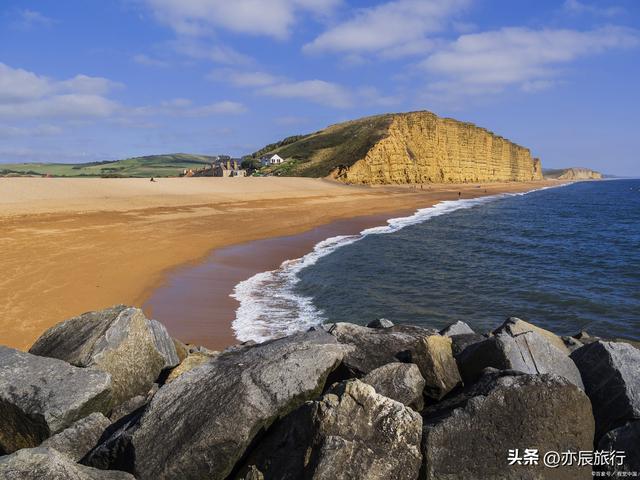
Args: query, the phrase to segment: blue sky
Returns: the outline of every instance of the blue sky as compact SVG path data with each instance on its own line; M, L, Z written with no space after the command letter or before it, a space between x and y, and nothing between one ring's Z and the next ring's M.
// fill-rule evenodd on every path
M619 175L640 175L640 1L558 0L401 0L373 2L341 0L64 0L56 1L3 0L0 6L0 162L31 161L93 161L159 153L246 154L288 135L314 131L333 123L382 112L424 110L478 124L527 147L549 167L580 165Z

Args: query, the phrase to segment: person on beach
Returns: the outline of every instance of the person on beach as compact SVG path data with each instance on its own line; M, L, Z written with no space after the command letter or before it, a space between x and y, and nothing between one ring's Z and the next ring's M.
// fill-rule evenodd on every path
M154 177L151 177L150 180L150 182L155 182L155 181Z
M461 197L461 192L458 192L459 200Z

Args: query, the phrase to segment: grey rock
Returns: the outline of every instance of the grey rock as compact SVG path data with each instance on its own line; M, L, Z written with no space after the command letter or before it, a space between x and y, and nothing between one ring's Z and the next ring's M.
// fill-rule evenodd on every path
M35 447L50 436L63 430L78 420L94 412L108 413L112 404L110 375L97 370L76 368L61 360L40 357L6 347L0 345L0 452L10 453L21 448Z
M116 422L122 418L126 416L147 404L149 400L146 395L139 395L129 399L123 403L119 405L114 408L109 416L110 422Z
M594 423L589 400L583 391L562 377L548 374L532 375L510 372L497 371L485 375L470 389L457 397L428 408L424 411L423 449L424 465L420 478L429 480L486 479L576 479L591 478L590 467L573 467L545 468L541 457L546 451L593 450ZM521 456L526 448L537 448L541 454L539 466L508 465L508 451L518 448Z
M251 465L253 466L250 466L245 476L244 475L244 480L264 480L264 475L259 471L255 465Z
M268 427L277 419L285 415L322 391L328 376L341 363L345 348L324 331L316 331L292 336L235 351L224 352L205 364L182 375L156 393L139 420L134 420L128 425L118 425L103 445L99 446L84 459L83 463L104 468L125 468L141 480L164 478L226 478L259 431Z
M583 346L584 344L578 340L572 337L566 336L562 336L564 337L561 337L565 345L570 352L572 352L577 349Z
M473 383L480 375L485 367L491 367L503 370L510 369L532 374L553 373L566 378L580 388L584 388L579 370L570 358L563 352L559 350L544 337L533 331L512 336L506 333L499 333L481 342L468 347L456 357L463 378L466 383Z
M640 419L624 425L608 432L601 438L598 444L598 450L624 452L624 462L619 466L617 461L612 465L604 466L598 470L608 471L615 475L622 472L640 472Z
M80 461L93 447L97 445L98 441L105 430L111 423L102 413L96 412L88 416L77 421L71 426L59 433L45 440L40 446L51 448L67 456L75 462Z
M381 318L376 320L372 321L367 324L367 327L372 328L390 328L394 326L393 322L385 318Z
M362 379L363 382L374 387L377 393L411 407L419 412L423 407L423 391L425 387L425 381L420 372L419 368L414 364L398 363L389 363L370 372Z
M398 361L400 356L404 362L415 362L412 358L420 347L421 339L436 332L432 330L407 328L403 326L397 326L382 329L365 327L348 323L325 324L323 327L341 343L353 346L352 350L345 355L344 364L357 375L363 375L385 364Z
M463 351L468 347L474 344L479 343L489 338L481 334L473 333L470 334L461 334L451 335L450 337L452 341L452 352L455 358Z
M579 341L584 344L587 344L595 342L601 340L600 337L594 336L592 336L586 331L583 330L581 331L575 335L573 335L573 338Z
M255 465L264 475L264 479L293 480L297 479L332 480L349 479L412 480L417 478L421 463L420 445L422 422L420 415L400 403L377 394L373 388L358 380L351 380L336 385L318 401L308 402L273 427L248 458L247 465Z
M92 367L109 373L112 377L115 403L119 404L137 395L145 394L165 367L177 362L177 355L173 341L166 333L164 328L146 318L141 310L120 305L98 312L90 312L58 324L46 331L31 348L30 352L37 355L61 359L80 367Z
M163 369L176 367L180 362L177 352L175 341L170 336L165 326L156 320L153 319L148 321L149 326L157 349L164 359Z
M462 321L458 321L443 329L439 332L441 336L442 335L449 336L450 337L454 335L469 334L476 334L469 325Z
M68 457L51 448L37 447L39 448L23 449L4 457L0 457L0 478L7 480L135 480L133 476L127 473L119 471L105 471L92 468L75 463Z
M571 356L581 373L585 386L585 390L592 403L596 422L596 433L597 437L629 420L640 419L640 351L627 344L598 341L584 346L573 352Z
M505 333L515 337L527 332L534 332L540 335L559 350L567 355L570 353L563 340L554 333L539 327L516 317L510 317L497 329L493 332L494 334Z

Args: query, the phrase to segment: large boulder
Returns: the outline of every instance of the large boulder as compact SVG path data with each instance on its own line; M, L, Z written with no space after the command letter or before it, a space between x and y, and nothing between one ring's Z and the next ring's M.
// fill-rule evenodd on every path
M559 350L568 355L570 352L562 338L552 332L539 327L516 317L510 317L498 328L493 332L494 334L507 333L512 336L516 336L528 332L534 332L540 335Z
M170 383L176 379L181 375L205 363L216 356L219 353L217 352L213 355L199 352L195 352L189 354L179 365L172 369L166 379L165 383Z
M636 472L640 473L640 420L636 420L614 429L606 433L600 440L598 444L598 450L610 452L622 452L624 459L622 463L615 461L612 464L603 466L599 470L608 471L615 476L625 476L619 473L626 472Z
M584 388L579 370L569 356L563 351L558 350L547 338L533 331L514 335L499 333L481 342L469 346L456 357L460 371L465 383L473 383L481 374L484 368L490 367L502 370L510 369L532 374L552 373L566 378L580 388Z
M421 464L420 446L422 422L420 415L402 404L380 395L370 386L358 380L351 380L336 385L318 401L308 402L273 427L257 446L245 463L245 469L257 468L263 474L265 479L292 480L300 479L329 480L351 479L386 480L412 480L417 478ZM241 476L245 470L240 470Z
M50 436L59 432L68 427L77 420L95 412L107 413L112 407L111 379L108 374L97 370L77 368L61 360L40 357L6 347L0 345L0 453L9 453L22 448L34 447Z
M439 400L456 387L462 383L462 380L455 360L452 353L452 342L449 337L437 335L432 335L427 337L423 338L418 351L422 354L416 356L416 361L425 380L425 396Z
M128 473L117 471L105 471L77 464L73 460L51 448L39 447L38 448L22 449L8 456L0 457L0 478L7 480L135 480L133 476Z
M95 412L90 415L79 420L61 432L45 440L40 446L51 448L65 455L76 462L80 461L98 442L105 430L112 423L101 413Z
M365 327L347 323L337 323L324 326L328 332L337 338L338 342L354 347L345 354L344 364L353 376L363 376L375 369L392 362L416 363L426 381L426 395L435 399L439 399L460 383L460 376L451 349L451 339L441 336L435 330L414 326L396 326L382 329Z
M113 434L83 460L84 464L113 468L126 468L139 479L175 478L192 479L198 478L221 479L228 475L259 432L306 401L320 394L329 375L342 361L345 347L338 344L333 336L320 331L303 333L251 347L223 352L206 363L182 375L159 390L138 420L125 417L121 421L130 424L114 426Z
M596 423L596 431L597 437L629 420L640 419L640 351L630 345L623 343L597 341L586 345L574 351L571 356L580 371L585 386L585 390L592 402Z
M394 326L389 328L371 328L349 323L335 323L322 326L341 343L354 347L347 352L344 359L344 365L352 371L354 375L362 376L379 367L399 360L416 363L413 358L419 350L422 338L430 335L437 334L434 330L424 329L417 327Z
M440 335L449 336L467 334L473 334L475 333L467 323L460 321L458 321L449 325L440 331Z
M151 387L163 369L176 366L179 362L174 343L162 325L157 322L148 320L140 309L120 305L96 312L89 312L56 325L47 330L34 344L30 350L32 354L64 360L78 367L92 367L110 374L113 381L114 401L119 404L137 395L145 394Z
M547 374L537 375L494 371L483 376L475 386L457 397L428 408L424 411L423 454L425 463L420 478L429 480L480 479L578 479L591 478L591 467L561 467L554 469L545 467L542 460L545 452L593 450L594 424L590 402L584 392L562 377ZM517 449L514 459L523 457L525 449L537 449L539 457L538 465L525 465L522 461L509 465L509 453Z
M485 340L490 337L480 334L474 333L470 333L464 334L460 334L450 335L452 343L452 351L454 358L455 358L467 348L474 344L479 343Z
M396 362L387 364L372 371L362 378L363 382L374 387L377 393L411 407L418 411L422 410L423 404L423 392L425 385L425 381L421 374L417 365Z

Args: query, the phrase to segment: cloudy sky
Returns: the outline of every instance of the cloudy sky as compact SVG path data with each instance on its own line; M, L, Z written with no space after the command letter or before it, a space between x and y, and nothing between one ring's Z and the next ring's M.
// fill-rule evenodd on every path
M326 0L62 0L56 1L4 0L0 4L0 162L31 161L92 161L168 152L243 155L288 135L313 131L343 120L390 111L426 110L478 124L532 149L546 167L581 165L620 175L640 175L640 0L404 0L382 1Z

